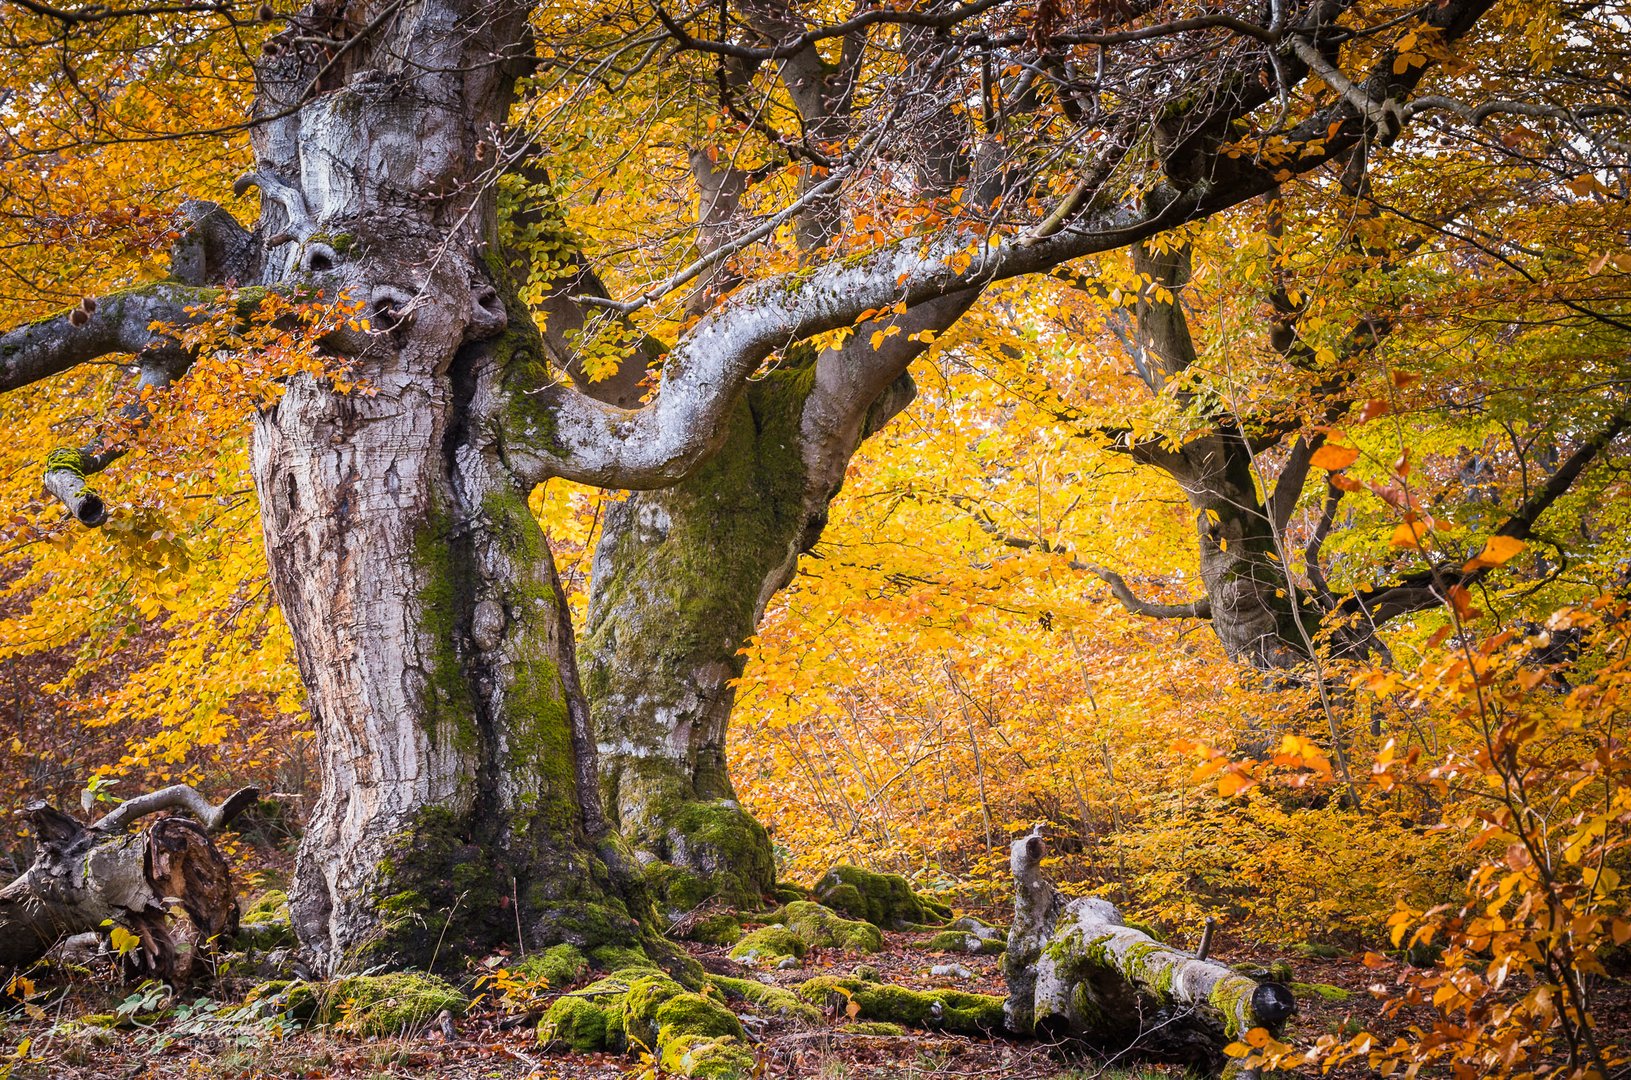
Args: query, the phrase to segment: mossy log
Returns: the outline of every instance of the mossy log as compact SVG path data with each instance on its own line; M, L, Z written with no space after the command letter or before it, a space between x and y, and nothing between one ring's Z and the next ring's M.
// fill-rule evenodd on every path
M228 864L210 840L207 832L225 825L259 796L253 788L240 791L220 806L211 805L188 786L180 785L127 801L90 827L40 801L23 810L38 846L30 868L0 891L0 966L20 966L42 958L58 941L84 932L109 933L114 926L136 935L140 946L129 951L129 962L139 973L166 980L185 975L169 925L168 910L177 900L193 924L196 946L188 960L207 951L216 939L237 933L239 912ZM202 823L175 816L161 817L139 833L126 832L127 824L146 813L178 807L193 813Z
M1178 1061L1203 1072L1220 1073L1227 1062L1223 1047L1256 1027L1276 1034L1295 1009L1295 995L1281 983L1250 978L1227 967L1157 941L1143 930L1127 925L1113 903L1092 896L1066 902L1039 870L1046 847L1038 831L1013 844L1010 859L1016 882L1015 917L1002 967L1010 988L1004 1015L1008 1029L1058 1040L1075 1039L1102 1050Z

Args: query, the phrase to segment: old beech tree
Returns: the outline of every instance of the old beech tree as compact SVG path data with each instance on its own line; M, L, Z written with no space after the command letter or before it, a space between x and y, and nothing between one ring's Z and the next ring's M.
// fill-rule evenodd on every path
M296 931L318 970L426 961L437 940L416 919L445 919L450 943L636 943L649 932L647 880L673 892L665 860L747 896L773 883L767 844L734 805L721 751L738 649L815 534L858 441L910 400L906 366L990 284L1143 240L1395 139L1419 84L1474 30L1489 0L1443 0L1413 8L1327 0L1191 9L1187 4L1033 8L1000 0L830 12L759 0L690 12L608 5L570 14L506 0L320 0L296 12L263 11L274 25L256 60L243 189L259 189L260 219L246 227L209 202L190 201L169 277L12 330L0 340L0 389L15 389L104 357L127 357L145 387L181 380L196 358L180 329L222 308L251 319L261 296L351 298L363 311L326 331L320 348L365 394L301 373L254 416L253 468L273 589L293 633L319 746L321 793L302 843L292 903ZM655 70L682 80L777 167L734 165L699 146L690 156L694 242L656 275L614 274L567 227L573 208L514 194L548 187L553 109L522 109L577 79L613 93ZM548 546L526 499L552 477L634 492L607 520L581 661ZM24 2L16 39L93 53L106 27L141 20L179 39L241 21L228 7L69 8ZM125 446L141 407L88 446L60 449L46 464L45 486L88 527L115 513L87 485ZM575 329L623 326L621 363L585 364ZM860 208L916 206L861 243L849 237ZM797 250L788 268L757 269L749 254L784 241ZM540 264L538 236L553 237L555 257ZM640 321L655 307L675 316L658 326Z

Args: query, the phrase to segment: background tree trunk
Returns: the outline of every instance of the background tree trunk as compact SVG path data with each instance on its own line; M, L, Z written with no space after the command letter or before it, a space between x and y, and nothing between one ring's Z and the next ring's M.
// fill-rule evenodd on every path
M1179 484L1195 513L1200 569L1214 630L1230 659L1265 671L1295 667L1310 655L1293 610L1293 585L1277 551L1275 529L1258 486L1245 438L1229 430L1189 441L1176 451L1156 451L1157 461ZM1310 616L1309 627L1318 627L1318 618Z

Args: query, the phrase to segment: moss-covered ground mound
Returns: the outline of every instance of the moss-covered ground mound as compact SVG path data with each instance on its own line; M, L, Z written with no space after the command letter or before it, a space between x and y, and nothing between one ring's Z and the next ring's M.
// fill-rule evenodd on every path
M848 865L833 866L817 883L812 890L820 902L855 919L864 920L884 929L901 929L946 923L953 914L948 906L915 892L902 875L875 872Z

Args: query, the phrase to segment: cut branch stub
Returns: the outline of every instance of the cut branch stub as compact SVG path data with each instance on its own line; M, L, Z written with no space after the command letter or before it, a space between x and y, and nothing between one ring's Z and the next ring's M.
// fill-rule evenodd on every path
M88 527L100 527L107 519L107 511L103 500L87 486L87 474L101 469L92 455L72 447L53 450L48 456L42 480L44 487L61 502L80 523Z
M196 944L191 957L201 956L215 939L237 932L238 910L229 866L207 834L225 825L258 797L257 789L245 788L217 807L186 785L178 785L128 801L90 828L43 802L32 803L19 814L27 819L40 845L31 867L0 891L0 965L23 965L39 959L62 939L83 932L105 933L113 925L135 934L141 945L128 958L139 973L167 980L187 974L184 964L179 966L168 917L169 902L177 900L193 924ZM173 816L160 818L141 833L125 833L124 826L147 813L174 807L186 808L204 823Z
M1080 1040L1100 1049L1178 1061L1209 1072L1220 1072L1226 1063L1223 1047L1257 1027L1276 1034L1295 1011L1295 999L1286 985L1249 978L1226 966L1156 941L1142 930L1126 925L1113 903L1088 896L1065 903L1038 869L1046 848L1037 831L1013 844L1012 864L1016 877L1016 912L1003 968L1011 989L1005 1012L1011 1030Z

